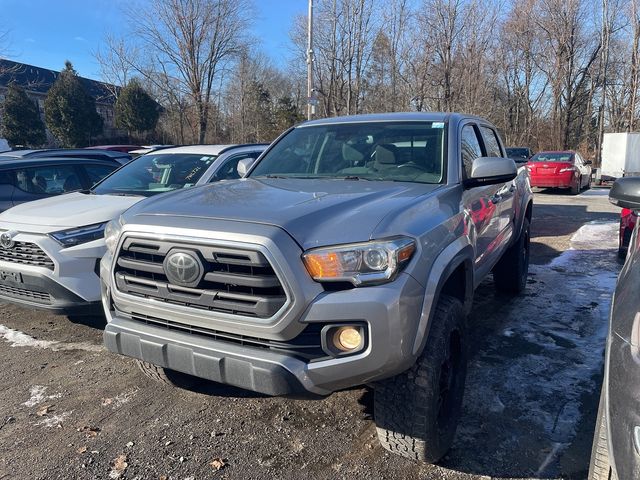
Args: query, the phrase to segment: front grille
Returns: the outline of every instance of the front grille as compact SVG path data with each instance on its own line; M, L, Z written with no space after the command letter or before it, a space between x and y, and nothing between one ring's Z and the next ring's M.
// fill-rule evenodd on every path
M47 304L51 304L51 297L49 293L37 291L14 287L2 284L0 284L0 295L7 297L22 299L27 300L38 303Z
M291 355L309 361L327 357L322 348L321 337L322 324L310 324L298 335L294 339L287 341L280 341L256 338L187 325L169 320L136 313L132 313L130 319L150 325L163 327L170 330L184 332L217 340L232 343L249 347L269 349L279 353Z
M246 249L187 244L145 239L127 238L124 243L117 258L114 273L118 291L132 295L201 310L261 318L270 318L286 303L287 297L284 289L271 265L261 252ZM167 277L163 264L165 259L175 249L198 257L204 270L200 279L188 287L173 284Z
M9 249L0 247L0 261L21 264L37 266L46 268L53 271L55 267L52 260L38 245L27 242L15 242L15 245Z

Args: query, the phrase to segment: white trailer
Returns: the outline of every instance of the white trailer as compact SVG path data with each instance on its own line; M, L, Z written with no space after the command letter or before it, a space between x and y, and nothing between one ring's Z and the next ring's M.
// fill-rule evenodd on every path
M603 139L602 148L601 165L599 175L602 180L614 179L626 176L640 176L640 133L635 132L633 133L605 133Z

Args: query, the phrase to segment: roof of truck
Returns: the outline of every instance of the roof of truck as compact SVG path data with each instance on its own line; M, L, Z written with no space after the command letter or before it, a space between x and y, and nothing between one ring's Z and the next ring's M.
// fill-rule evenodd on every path
M370 114L352 115L312 120L304 123L298 126L307 126L333 124L367 122L409 121L429 121L442 122L457 121L470 118L484 122L488 122L486 120L475 116L458 113L436 112L395 112L393 113L382 113Z

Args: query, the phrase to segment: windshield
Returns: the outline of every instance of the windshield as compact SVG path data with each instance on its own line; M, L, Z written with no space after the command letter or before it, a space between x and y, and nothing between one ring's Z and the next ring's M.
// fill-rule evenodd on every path
M530 161L535 162L556 162L573 163L573 154L566 152L557 152L547 153L543 152L537 154L532 157Z
M273 176L277 177L378 180L429 183L439 183L443 181L444 148L446 125L442 122L369 122L299 127L294 129L269 150L251 173L250 177Z
M180 153L164 154L149 154L141 156L121 168L95 186L91 191L97 194L132 195L147 196L184 188L194 186L200 178L218 156L208 155Z

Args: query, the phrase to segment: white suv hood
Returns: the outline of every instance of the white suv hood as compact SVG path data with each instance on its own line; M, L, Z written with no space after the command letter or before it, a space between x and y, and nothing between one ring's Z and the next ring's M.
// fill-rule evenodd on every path
M132 196L94 195L75 192L62 195L25 203L11 208L0 214L0 230L11 229L27 233L48 233L59 230L89 225L108 221L117 217L132 205L144 199L144 197Z

